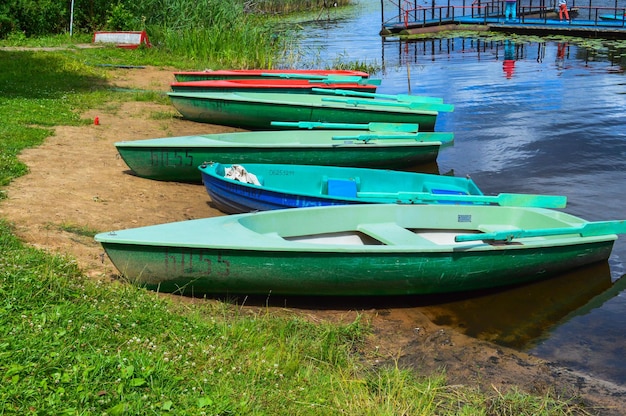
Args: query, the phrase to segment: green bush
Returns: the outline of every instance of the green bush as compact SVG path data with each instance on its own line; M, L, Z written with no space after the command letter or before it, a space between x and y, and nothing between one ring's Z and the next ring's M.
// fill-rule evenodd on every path
M52 33L61 33L66 29L68 20L69 10L64 3L57 0L9 0L7 20L15 22L15 25L11 27L11 31L18 30L22 32L27 36L40 36Z
M0 38L4 38L11 32L15 31L16 23L14 19L10 16L8 4L0 5Z
M131 11L126 8L123 3L119 3L112 6L108 14L106 29L114 31L129 31L142 29L139 19L136 18Z

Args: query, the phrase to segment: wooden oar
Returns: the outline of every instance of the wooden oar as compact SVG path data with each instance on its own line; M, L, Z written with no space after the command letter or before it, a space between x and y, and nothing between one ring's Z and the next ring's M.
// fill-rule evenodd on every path
M377 100L372 100L346 99L339 98L323 97L321 101L345 103L356 106L361 105L384 106L407 108L414 110L418 110L438 112L450 112L454 110L454 106L450 104L427 103L421 102L400 102Z
M372 140L399 139L415 140L416 141L420 139L420 134L419 133L415 134L405 134L401 135L387 134L367 134L351 136L333 136L331 140L340 140L344 141L351 140L356 140L366 142L366 143Z
M326 129L349 130L363 130L387 132L401 132L414 133L419 131L419 125L411 123L395 123L373 122L365 124L335 123L311 122L290 122L272 121L271 124L273 126L292 127L304 129Z
M381 79L372 79L368 78L366 79L362 78L357 80L352 79L356 77L336 76L330 76L326 78L314 79L308 79L308 82L312 84L318 84L322 83L327 84L344 84L352 83L350 84L368 85L372 85L377 86L381 85ZM321 89L324 90L334 91L336 90L325 89Z
M600 236L615 234L622 234L626 233L626 220L588 222L580 226L557 228L551 228L524 230L523 229L515 230L506 230L489 233L459 235L455 237L455 241L460 242L485 240L506 241L510 242L511 240L521 238L550 236L557 235L578 234L583 237Z
M308 83L314 85L327 84L336 84L334 85L344 84L371 85L378 86L378 83L372 82L377 80L362 79L357 81L347 80L323 79L307 79ZM323 90L321 91L328 90L332 90L328 88L317 88L313 87L312 89Z
M384 134L384 132L379 132L382 134L368 134L349 136L333 136L331 140L353 141L351 140L362 141L366 143L372 140L387 140L391 139L400 140L410 140L424 142L441 142L441 144L452 142L455 134L446 132L430 132L424 133L400 135L398 134Z
M395 193L375 192L358 192L356 197L369 198L396 199L401 202L434 201L459 202L489 204L495 204L503 206L537 207L550 208L565 208L567 201L567 196L523 194L503 193L494 196L480 195L437 194L426 192L399 192Z
M332 93L343 96L363 97L372 98L376 98L394 100L400 102L411 102L426 103L439 104L443 103L443 99L438 97L423 96L403 94L393 95L389 94L373 93L349 90L337 89L332 90L326 89L319 89L313 88L312 92L322 92L327 94Z

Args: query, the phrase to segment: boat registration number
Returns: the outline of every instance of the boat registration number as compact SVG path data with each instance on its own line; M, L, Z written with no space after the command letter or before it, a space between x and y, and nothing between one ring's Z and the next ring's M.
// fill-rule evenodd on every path
M180 151L151 151L151 166L194 166L194 159L188 150L182 150Z
M178 250L171 250L164 255L164 263L166 271L175 275L210 275L222 277L227 277L230 273L230 261L223 258L221 254L211 255L198 250L188 249L182 249Z
M280 169L270 169L267 173L271 176L292 176L295 174L294 170Z

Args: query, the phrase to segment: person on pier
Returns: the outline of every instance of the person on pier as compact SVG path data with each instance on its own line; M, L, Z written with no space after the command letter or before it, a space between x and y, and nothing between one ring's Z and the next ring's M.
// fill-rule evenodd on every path
M505 21L509 20L513 20L514 21L516 20L516 16L517 0L506 0L505 3ZM509 18L510 15L510 19Z
M559 0L559 17L560 21L563 21L563 14L565 17L566 21L569 21L570 19L567 7L566 0Z

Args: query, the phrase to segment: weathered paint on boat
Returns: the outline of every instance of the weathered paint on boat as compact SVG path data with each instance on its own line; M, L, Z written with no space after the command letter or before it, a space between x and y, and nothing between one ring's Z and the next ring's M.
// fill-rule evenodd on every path
M174 72L175 79L180 82L185 81L207 80L216 79L264 79L274 77L285 77L294 76L299 78L306 77L310 77L307 79L316 79L327 76L356 76L364 78L368 78L369 74L363 71L341 70L319 70L312 69L308 70L302 69L254 69L250 70L230 70L186 71L180 71Z
M501 194L487 197L470 178L376 169L307 165L265 164L245 164L235 165L216 163L200 165L203 182L214 206L226 213L236 213L316 206L375 203L401 203L405 204L438 203L485 204L528 206L537 206L551 208L563 208L566 204L566 196L518 194ZM245 181L250 173L258 184ZM244 172L243 176L229 175L234 172Z
M591 234L580 231L581 227L592 223L562 212L539 208L462 205L408 205L376 204L372 205L349 205L268 211L195 220L103 233L95 236L119 271L131 281L155 290L188 294L218 293L312 295L418 295L451 292L462 292L517 284L546 278L554 274L608 259L617 235L609 233ZM543 231L545 235L501 240L456 242L462 235L480 238L493 232L512 229ZM619 234L625 232L623 220L614 227ZM557 236L545 231L556 230Z
M343 83L335 82L326 82L311 80L289 79L242 79L240 80L205 80L199 81L177 82L170 84L171 90L175 92L258 92L281 93L311 93L313 88L324 89L346 89L357 91L375 93L377 89L377 84L365 82L347 82Z
M138 176L158 180L201 183L201 175L197 167L205 162L224 161L235 163L267 163L306 164L387 168L405 168L436 161L441 144L450 144L453 140L453 133L434 132L424 133L380 132L372 133L361 130L282 130L278 131L240 132L116 142L115 146L128 167ZM380 139L358 140L360 136L369 137L376 136ZM341 140L333 140L333 137L347 137ZM388 135L394 135L394 139L384 139ZM406 135L405 139L397 138Z
M381 99L345 99L330 97L324 94L235 93L185 93L169 92L168 94L174 107L188 120L256 130L263 130L280 128L271 125L271 121L309 121L331 123L363 123L378 122L419 124L420 131L434 131L438 112L432 109L444 104L418 103L397 103Z

